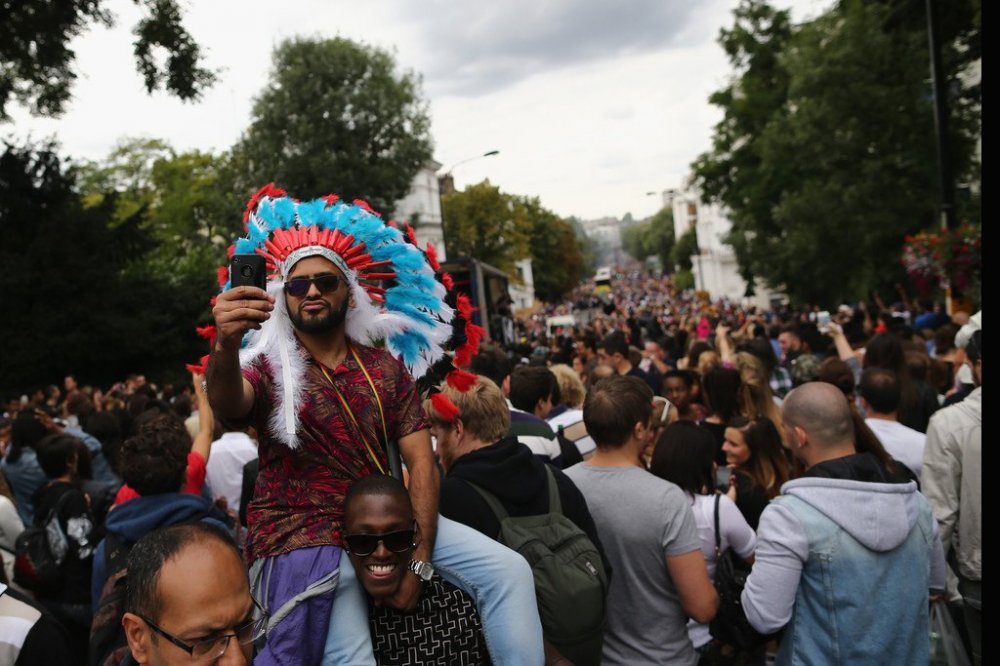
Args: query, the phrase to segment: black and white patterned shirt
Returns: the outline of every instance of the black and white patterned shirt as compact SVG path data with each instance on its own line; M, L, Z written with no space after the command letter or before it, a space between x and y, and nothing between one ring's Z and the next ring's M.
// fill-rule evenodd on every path
M376 661L379 666L427 665L468 666L491 664L482 631L481 622L475 605L465 592L435 574L425 586L414 612L405 613L386 606L371 606L369 618Z

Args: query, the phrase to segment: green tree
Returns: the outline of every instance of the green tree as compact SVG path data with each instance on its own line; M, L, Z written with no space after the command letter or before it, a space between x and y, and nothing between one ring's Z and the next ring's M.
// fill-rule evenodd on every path
M6 241L0 246L0 290L4 295L4 317L0 318L0 334L6 346L0 358L0 392L20 392L48 383L58 382L65 373L74 372L82 381L105 386L129 372L143 372L155 378L183 378L183 363L199 358L205 351L204 341L197 338L192 325L206 312L207 284L184 278L171 282L144 268L151 253L162 251L143 229L142 214L113 221L117 207L112 194L93 207L84 206L75 190L72 171L64 168L53 146L8 146L0 156L0 229Z
M392 215L395 202L406 195L417 172L431 159L430 121L427 104L421 97L421 79L412 72L397 73L393 55L383 50L341 38L316 40L294 37L275 48L273 69L268 83L254 102L251 124L244 139L236 146L237 157L246 168L241 189L248 192L272 180L295 196L305 199L335 192L347 201L362 197L387 218Z
M902 277L898 259L904 235L934 224L936 203L932 112L927 81L928 53L925 25L894 25L892 6L855 0L839 3L815 21L789 29L786 14L754 0L744 0L735 12L736 24L720 39L738 73L731 86L711 97L726 113L715 131L713 150L699 158L693 168L705 198L726 205L734 225L728 240L734 246L744 276L760 276L770 285L781 286L797 301L830 302L867 296L869 289L887 286ZM953 125L952 148L957 174L971 174L976 105L956 105Z
M648 257L656 256L659 260L662 267L669 272L673 264L671 257L672 250L675 245L673 221L673 212L671 207L664 207L653 216L641 222L630 225L622 230L622 247L631 256L637 260L644 262Z
M531 227L530 254L532 260L535 295L544 302L554 302L560 300L562 296L576 286L584 274L584 258L578 244L573 226L551 211L543 207L537 197L519 197L516 204L522 206L526 212Z
M3 18L0 22L0 122L10 119L8 103L13 101L27 107L34 115L57 116L62 113L69 98L76 75L73 70L75 57L71 42L94 23L109 27L114 24L114 15L106 6L107 0L21 0L3 3ZM201 66L202 56L198 45L183 27L181 10L176 0L134 0L145 12L135 28L134 54L138 71L142 74L148 93L161 88L184 100L193 100L214 83L217 75Z
M483 261L515 276L515 261L529 257L529 244L532 232L532 223L525 207L513 197L504 193L486 181L446 195L442 199L444 237L447 244L447 254L452 257L467 256Z
M91 207L113 202L112 224L135 218L161 251L152 253L144 270L151 270L169 281L208 280L225 257L225 249L242 230L240 212L245 204L233 187L234 173L228 157L194 151L178 154L164 141L156 139L125 139L119 143L104 161L84 163L78 167L78 186L86 205Z
M684 232L673 246L669 258L668 265L676 267L680 271L691 272L693 265L691 257L699 253L696 231L693 225L688 230Z

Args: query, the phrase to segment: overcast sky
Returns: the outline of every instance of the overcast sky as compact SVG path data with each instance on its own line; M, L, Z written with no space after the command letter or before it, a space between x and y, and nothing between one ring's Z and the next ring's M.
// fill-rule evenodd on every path
M78 78L68 113L56 120L38 120L16 111L14 124L0 125L0 135L39 139L55 135L65 154L86 159L100 159L124 136L165 138L175 149L225 150L248 124L251 101L268 79L272 48L290 36L342 36L393 50L400 66L423 74L423 94L430 103L435 158L446 169L460 161L496 149L500 155L469 161L453 169L458 188L487 178L508 193L540 197L543 205L565 217L648 216L659 210L661 190L680 186L693 160L710 147L711 130L722 114L707 102L709 94L725 84L732 71L716 41L720 28L731 26L736 0L462 0L298 0L184 1L186 26L205 51L207 66L221 69L220 82L197 103L183 103L164 94L146 95L132 57L132 29L140 13L132 0L108 0L119 21L114 29L94 27L75 42ZM795 21L811 18L830 5L831 0L773 0L777 7L790 7ZM336 192L335 174L329 186Z

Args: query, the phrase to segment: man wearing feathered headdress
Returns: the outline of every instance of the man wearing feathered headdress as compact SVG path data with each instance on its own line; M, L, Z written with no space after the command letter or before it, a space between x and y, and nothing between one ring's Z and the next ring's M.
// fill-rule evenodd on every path
M453 310L444 302L445 288L436 278L433 250L422 251L393 226L383 222L364 202L342 203L334 195L302 203L269 184L251 199L244 217L246 237L237 240L229 254L256 254L265 257L268 277L265 289L247 286L232 287L227 272L219 271L223 290L214 305L216 335L206 373L208 393L214 410L223 418L255 424L259 433L260 471L247 514L249 528L246 549L255 594L270 616L266 642L255 663L318 663L327 642L326 662L371 654L366 614L353 568L342 552L343 499L352 482L371 473L391 473L387 448L395 441L409 474L409 488L420 539L399 591L387 602L399 608L412 608L420 597L422 581L430 578L432 551L439 571L447 577L448 555L441 552L446 520L436 547L439 477L415 379L444 356L443 344L451 337ZM506 578L521 565L509 560L484 566L464 551L454 563L464 576L467 567L480 567L474 576ZM479 600L488 641L511 631L509 613L484 608Z

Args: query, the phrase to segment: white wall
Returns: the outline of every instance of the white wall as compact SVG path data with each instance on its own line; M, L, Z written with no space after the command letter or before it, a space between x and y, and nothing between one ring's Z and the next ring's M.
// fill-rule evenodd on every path
M416 236L422 248L429 241L435 245L439 260L445 260L446 256L443 238L441 205L437 172L442 165L435 161L431 161L416 174L409 193L395 205L395 218L399 224L416 222Z

